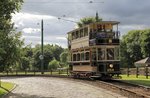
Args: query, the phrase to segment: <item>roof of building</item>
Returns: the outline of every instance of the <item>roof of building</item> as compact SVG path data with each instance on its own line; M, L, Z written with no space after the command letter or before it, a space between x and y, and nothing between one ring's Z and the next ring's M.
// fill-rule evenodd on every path
M134 63L136 67L141 66L145 66L150 64L150 57L146 57L146 58L138 61Z

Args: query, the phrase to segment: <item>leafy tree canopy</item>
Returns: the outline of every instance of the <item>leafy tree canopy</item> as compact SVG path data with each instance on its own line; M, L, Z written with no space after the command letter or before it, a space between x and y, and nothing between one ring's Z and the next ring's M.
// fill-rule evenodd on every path
M80 20L77 24L78 27L82 27L83 26L91 23L98 22L102 21L102 18L99 18L98 14L97 12L95 17L85 17L81 19Z
M134 67L134 62L148 56L150 56L150 36L149 38L150 34L150 29L147 29L143 30L134 30L130 31L125 35L122 37L121 44L121 55L120 53L121 57L121 62L124 67L126 66L127 68L127 66Z
M45 70L48 69L49 61L50 63L53 59L54 58L58 61L60 61L60 56L59 58L60 54L65 50L63 48L57 45L52 45L46 44L48 45L44 45L44 68ZM39 57L41 54L41 49L40 45L36 45L35 49L34 47L33 50L33 57L34 59L33 66L39 69L40 69L41 63L41 59L40 61Z
M21 34L21 32L17 33L16 32L13 28L13 23L11 22L12 14L13 13L18 12L21 7L21 6L23 2L23 0L0 0L0 56L1 54L0 59L0 69L3 70L6 68L4 67L9 68L10 65L14 65L15 63L19 61L20 57L20 49L23 44L23 41L20 40Z
M61 53L60 56L60 60L62 64L66 66L68 61L68 51L65 51ZM63 67L64 67L64 66L63 65Z

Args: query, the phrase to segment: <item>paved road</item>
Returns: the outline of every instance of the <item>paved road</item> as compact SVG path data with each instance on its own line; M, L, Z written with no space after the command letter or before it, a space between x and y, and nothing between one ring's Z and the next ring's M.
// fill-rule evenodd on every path
M17 85L15 89L12 91L13 92L4 97L7 98L124 98L117 94L107 91L104 89L96 87L86 84L80 82L76 82L71 80L61 78L45 77L21 77L17 78L13 77L9 77L7 78L2 78L2 81L5 81L14 83Z

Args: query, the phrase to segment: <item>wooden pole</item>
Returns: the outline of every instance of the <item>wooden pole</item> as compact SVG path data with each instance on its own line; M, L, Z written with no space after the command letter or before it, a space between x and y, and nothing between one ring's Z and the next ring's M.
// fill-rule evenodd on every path
M148 65L146 65L145 69L146 79L148 79Z
M139 72L139 68L137 66L136 68L136 78L138 78Z

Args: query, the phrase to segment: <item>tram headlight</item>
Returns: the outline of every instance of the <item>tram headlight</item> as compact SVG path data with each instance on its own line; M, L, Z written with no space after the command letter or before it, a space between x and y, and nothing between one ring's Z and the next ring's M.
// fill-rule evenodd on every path
M110 64L109 67L112 68L113 68L113 64Z

